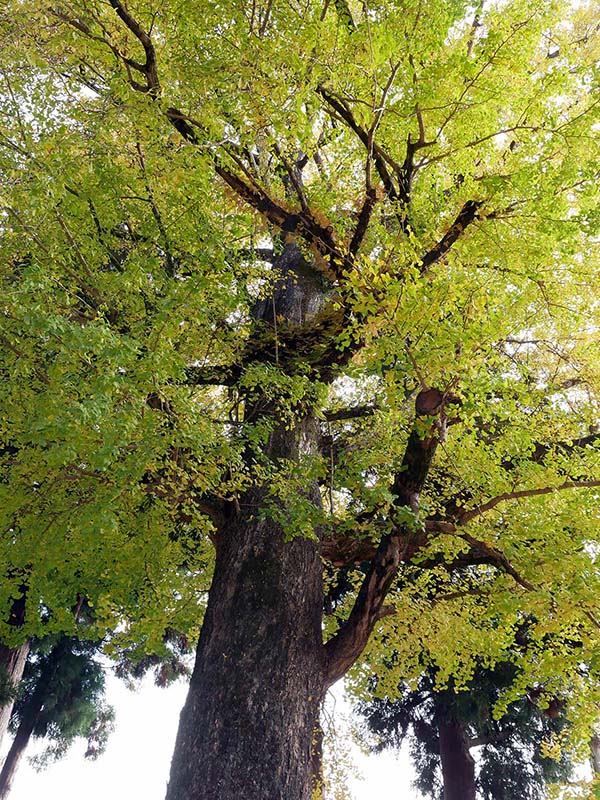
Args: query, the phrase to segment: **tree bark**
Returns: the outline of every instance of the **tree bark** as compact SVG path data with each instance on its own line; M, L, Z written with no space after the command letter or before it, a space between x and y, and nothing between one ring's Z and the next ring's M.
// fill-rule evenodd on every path
M310 800L312 774L311 751L325 685L321 621L323 603L322 568L319 537L286 539L281 524L269 515L269 487L258 482L227 507L228 520L218 535L215 569L187 701L182 712L166 800ZM300 325L321 309L323 290L295 245L287 243L276 265L281 277L271 299L257 303L254 312L258 329L270 330L276 338L278 321ZM297 466L302 458L318 454L320 431L309 410L292 426L278 421L278 410L272 399L259 392L247 399L245 416L248 422L267 418L273 429L258 457L276 466L289 461ZM316 507L321 507L319 487L308 481L304 498ZM250 475L257 454L249 452L247 458Z
M321 631L323 600L320 532L315 528L313 538L286 540L278 514L273 515L269 487L258 481L228 506L217 539L215 569L188 697L182 713L166 800L310 800L312 779L311 750L320 704L327 688L344 674L362 652L377 621L391 610L383 605L400 563L420 536L412 524L400 522L395 532L382 538L348 618L324 648ZM256 337L269 347L273 362L283 374L301 367L301 358L281 357L278 335L283 329L307 336L306 322L317 317L325 302L324 276L307 263L297 246L284 237L283 252L273 265L280 276L270 299L255 304ZM321 432L311 413L309 396L298 403L293 424L284 397L273 398L273 389L247 391L244 418L248 426L258 421L272 431L260 452L249 441L246 459L249 476L256 476L256 463L274 466L276 473L291 463L299 480L303 459L319 453ZM407 508L417 514L419 495L446 424L444 406L448 399L437 389L427 389L417 395L415 430L410 434L401 468L391 487L396 506L405 518ZM315 507L322 505L318 484L308 482L298 491Z
M267 518L261 518L261 492L249 492L238 503L244 511L235 517L219 541L215 570L188 697L182 713L166 800L276 800L309 800L311 791L311 745L324 689L321 631L322 591L320 554L317 540L298 538L286 542L280 526ZM294 431L281 433L281 446L287 438L311 440L311 423L309 419Z
M32 694L25 704L21 712L21 720L10 749L0 771L0 800L5 800L11 789L13 780L23 755L34 732L48 695L52 688L51 685L65 652L66 640L62 638L52 649L48 655Z
M7 679L7 686L15 692L22 678L30 646L29 640L17 647L10 647L0 642L0 677L3 683ZM23 625L25 617L26 587L22 587L22 595L14 600L9 617L8 622L12 627L19 627ZM7 731L14 704L14 697L11 697L8 701L0 705L0 746Z
M11 789L16 772L30 740L47 697L48 687L61 657L63 645L60 643L53 648L32 694L23 709L20 723L11 746L0 771L0 800L5 800Z
M444 800L476 800L475 771L474 760L469 750L468 739L463 725L455 719L445 717L442 712L438 720L438 727L441 761L444 789Z

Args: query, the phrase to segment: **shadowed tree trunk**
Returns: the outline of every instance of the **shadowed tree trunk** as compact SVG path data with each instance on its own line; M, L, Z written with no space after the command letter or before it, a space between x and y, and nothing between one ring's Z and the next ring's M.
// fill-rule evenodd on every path
M43 704L44 694L41 690L32 699L20 724L0 771L0 800L4 800L9 794L12 787L13 780L32 735L37 719Z
M227 520L219 533L215 569L189 693L181 718L167 800L263 800L267 799L309 800L311 791L311 746L325 688L321 622L323 595L319 540L297 537L287 542L281 527L264 510L269 498L269 486L255 485L228 507ZM276 267L284 273L270 300L257 304L254 312L264 325L276 324L278 318L300 324L319 308L322 295L313 278L306 275L300 250L288 243ZM290 428L277 420L277 412L268 399L260 395L246 401L246 419L272 418L273 429L260 456L275 462L287 460L297 464L301 458L317 453L320 429L309 413ZM321 501L317 484L307 487L308 500L318 508Z
M0 642L0 680L7 690L13 693L17 688L21 680L29 651L30 645L28 641L18 647L11 648ZM26 587L22 587L22 595L13 602L8 622L12 627L20 627L25 620ZM0 701L0 746L6 733L14 704L14 697L10 697L7 702Z
M209 603L200 638L190 692L182 713L167 800L220 800L224 798L309 800L311 785L311 745L324 688L321 657L321 563L316 542L300 538L285 543L280 527L269 520L250 519L261 510L258 496L245 495L241 518L232 521L219 546Z
M445 713L445 708L439 709L438 725L440 752L444 789L444 800L476 800L475 773L474 760L469 749L469 741L463 724Z
M377 621L389 611L383 605L400 563L417 541L410 525L399 524L391 534L381 537L349 616L324 647L322 641L323 593L320 530L311 524L312 536L286 539L280 520L295 512L270 494L268 482L256 478L272 463L277 474L290 468L300 482L304 462L320 450L320 431L307 396L293 409L286 407L285 388L278 399L273 387L244 390L246 394L244 420L252 434L252 423L260 422L262 443L247 446L246 464L254 484L224 506L216 542L216 564L187 701L182 712L166 800L310 800L313 781L312 747L321 702L327 688L344 675L363 650ZM281 277L270 299L256 304L254 311L258 333L264 329L273 348L273 362L278 365L278 328L300 326L320 311L324 301L323 277L308 265L295 245L288 242L274 266ZM403 460L390 488L398 508L418 509L418 499L445 424L442 393L430 389L417 395L415 428L409 436ZM319 511L322 501L317 481L306 478L302 489L294 488L294 498ZM294 355L286 354L287 369L295 370ZM304 342L306 330L300 327L295 333Z

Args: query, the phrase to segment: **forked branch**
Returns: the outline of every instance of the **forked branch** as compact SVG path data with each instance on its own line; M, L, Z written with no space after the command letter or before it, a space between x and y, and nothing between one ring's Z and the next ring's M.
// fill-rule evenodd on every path
M326 681L329 686L343 676L365 647L376 622L388 613L384 608L384 602L397 574L398 568L412 544L412 540L419 532L415 530L419 494L427 477L438 443L444 432L445 423L444 402L437 402L433 408L430 400L435 390L426 390L417 395L415 424L407 444L401 467L393 480L392 491L395 499L394 506L408 521L399 524L396 532L381 539L348 618L334 637L325 644L326 668Z

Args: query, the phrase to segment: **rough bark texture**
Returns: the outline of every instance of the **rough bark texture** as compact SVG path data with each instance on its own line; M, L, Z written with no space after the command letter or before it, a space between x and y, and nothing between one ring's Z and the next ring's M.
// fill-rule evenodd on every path
M15 690L21 680L29 651L30 645L28 641L18 647L10 647L0 642L0 676L4 682L6 678ZM25 589L23 586L23 594L13 602L8 622L12 627L19 627L23 624L25 617ZM0 746L6 733L15 701L11 699L6 703L0 705Z
M323 597L320 546L318 539L296 538L286 542L281 526L264 511L269 487L256 484L229 506L229 517L218 537L216 564L188 697L182 713L166 800L310 800L312 776L311 750L324 688L321 619ZM278 266L283 275L270 300L256 305L255 314L261 325L276 325L279 316L299 325L319 309L322 292L311 275L306 275L301 255L294 245L286 245ZM264 397L255 398L246 408L247 419L270 415L274 428L260 456L275 462L299 459L318 450L319 428L308 412L291 429L277 422L277 412ZM314 505L321 504L318 486L307 486L307 494Z
M444 800L476 800L475 769L474 760L470 753L467 736L463 725L455 720L449 719L442 715L438 722L440 751L444 789Z
M323 596L318 541L298 538L286 543L280 526L259 516L262 497L257 490L240 499L241 513L237 514L220 538L214 575L187 702L182 713L167 796L168 800L266 799L309 800L311 781L311 746L323 692L321 626ZM294 431L287 431L273 437L282 456L287 439L294 439L296 447L311 440L309 421Z
M29 641L17 648L10 648L0 644L0 669L5 672L15 690L22 678L30 647ZM7 731L15 699L11 699L0 707L0 746Z
M363 650L378 619L390 612L383 605L403 557L423 532L412 524L399 523L396 533L382 537L349 617L324 648L320 634L323 603L321 549L318 530L314 539L297 538L287 542L280 524L268 514L269 487L258 482L228 506L228 515L218 534L216 565L188 698L181 719L166 800L309 800L311 793L311 748L321 700L327 687L344 675ZM326 300L325 277L304 259L298 247L284 237L283 251L273 264L279 277L271 297L256 303L253 312L257 335L272 348L270 360L283 370L294 373L303 356L295 349L283 358L287 341L278 336L283 329L305 335L307 322L317 320ZM272 393L255 389L245 397L245 422L269 422L272 431L261 452L247 450L248 473L254 474L254 461L300 465L302 458L319 452L320 432L307 398L296 411L294 425L284 418ZM399 512L405 516L407 508L417 514L419 497L438 443L445 430L444 395L434 388L419 393L415 407L419 425L410 435L401 469L391 486ZM320 506L319 486L308 482L302 490L313 505Z
M268 520L248 519L259 507L255 499L240 518L234 520L220 543L207 612L202 629L190 691L182 714L167 796L168 800L263 800L268 799L309 800L311 781L311 744L321 702L323 682L320 665L321 632L320 628L322 596L320 560L316 541L300 539L285 543L280 527Z

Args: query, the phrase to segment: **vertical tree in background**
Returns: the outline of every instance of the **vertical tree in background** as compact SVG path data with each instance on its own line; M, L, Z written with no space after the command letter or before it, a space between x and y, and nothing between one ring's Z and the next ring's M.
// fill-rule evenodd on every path
M168 794L170 800L309 798L311 742L323 693L361 659L367 671L388 648L400 654L399 671L409 677L425 644L439 673L465 681L477 663L505 658L523 614L537 619L523 681L577 683L578 655L545 645L555 632L579 641L587 664L597 659L598 415L597 308L586 291L597 279L598 6L490 2L477 11L460 0L422 2L163 2L107 0L13 1L2 14L0 165L2 172L2 441L1 640L14 650L40 631L43 605L51 631L73 633L76 597L92 603L98 634L115 631L109 650L140 642L151 653L169 627L199 637L196 665L180 726ZM570 710L581 727L597 691L594 670ZM350 586L334 615L322 615L341 576ZM24 583L27 610L17 631L8 619Z
M541 686L508 705L503 715L495 720L494 709L503 692L509 689L515 678L515 666L504 662L492 670L479 668L465 689L457 693L451 685L444 690L436 686L434 674L423 673L417 687L401 686L398 699L376 698L359 704L358 710L377 750L400 747L407 738L417 774L415 784L420 791L433 800L510 800L517 797L527 800L540 800L546 796L548 784L568 781L573 767L566 753L550 759L547 752L565 729L566 719L564 701L554 697L546 698ZM475 764L473 752L477 752L477 770Z
M98 645L62 637L55 642L40 642L30 653L11 720L14 738L0 770L0 798L8 797L18 767L32 737L49 741L46 751L36 758L40 766L63 756L76 738L83 737L88 739L87 758L97 758L104 750L108 736L112 729L113 711L104 701L105 676L102 666L94 658L98 650Z

